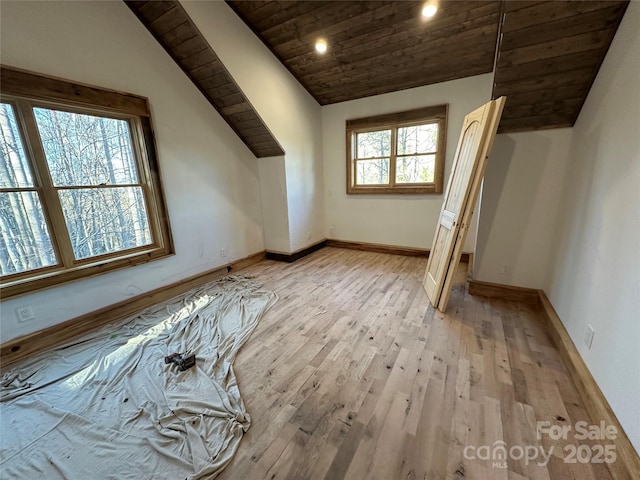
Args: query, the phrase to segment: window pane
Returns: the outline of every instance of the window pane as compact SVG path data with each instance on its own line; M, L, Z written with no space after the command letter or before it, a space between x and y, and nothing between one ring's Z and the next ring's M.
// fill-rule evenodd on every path
M422 125L398 128L397 147L397 151L398 155L422 153L431 153L436 152L437 148L438 124L428 124Z
M6 188L27 187L33 186L33 182L20 136L14 111L12 105L4 103L0 105L0 172L0 187Z
M152 240L141 187L119 187L117 188L101 188L60 190L59 195L76 259L82 259L151 244Z
M389 158L383 158L385 159L361 160L357 161L356 170L356 183L359 185L366 185L389 184Z
M132 150L128 121L40 108L33 109L54 186L68 186L134 184L139 182Z
M40 201L36 191L0 193L0 274L5 275L36 269L57 264L56 258Z
M421 156L401 157L396 158L396 183L431 183L435 181L435 155L419 155Z
M381 131L358 133L357 136L357 147L356 158L386 157L390 155L391 143L391 130L383 130Z

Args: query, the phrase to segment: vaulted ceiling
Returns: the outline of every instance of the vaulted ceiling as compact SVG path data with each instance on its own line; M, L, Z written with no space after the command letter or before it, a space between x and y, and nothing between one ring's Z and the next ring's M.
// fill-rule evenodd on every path
M493 99L506 94L507 101L499 131L508 132L573 126L628 4L628 0L586 1L476 1L440 0L437 14L429 20L420 16L424 1L282 1L226 0L232 8L321 105L333 103L486 73L494 72ZM328 51L322 55L314 51L314 44L320 37L328 42Z
M157 1L141 1L125 0L126 4L158 42L191 80L209 102L249 148L257 158L283 155L284 151L259 115L220 60L212 48L179 2L175 0Z
M425 1L368 1L360 0L306 1L225 0L231 7L321 105L334 103L492 72L494 76L492 97L506 96L507 100L498 132L512 132L573 126L577 118L630 0L545 0L541 1L505 0L428 0L439 5L435 16L426 20L421 14ZM149 1L124 0L126 4L257 157L282 155L284 151L216 54L177 0ZM314 44L320 38L328 43L328 51L323 55L315 51Z

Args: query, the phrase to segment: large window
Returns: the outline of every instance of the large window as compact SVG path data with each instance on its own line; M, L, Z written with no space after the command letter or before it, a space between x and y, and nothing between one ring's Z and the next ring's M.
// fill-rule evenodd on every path
M396 113L347 121L347 194L402 193L441 193L443 189L443 176L445 152L447 105L443 105Z
M150 260L171 253L171 240L156 162L147 103L139 97L74 84L3 67L0 104L0 268L3 298L85 276Z

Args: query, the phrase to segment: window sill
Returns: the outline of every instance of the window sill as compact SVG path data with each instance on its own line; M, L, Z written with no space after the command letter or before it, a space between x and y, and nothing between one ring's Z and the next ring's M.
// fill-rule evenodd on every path
M64 269L50 270L40 275L8 281L0 286L0 297L3 301L9 298L31 293L65 283L86 278L100 274L153 261L173 255L171 250L160 248L155 248L116 258L105 259L92 263Z
M437 188L436 185L421 185L417 186L396 186L392 187L388 186L352 186L347 188L347 194L368 194L366 195L379 194L441 194L442 190Z

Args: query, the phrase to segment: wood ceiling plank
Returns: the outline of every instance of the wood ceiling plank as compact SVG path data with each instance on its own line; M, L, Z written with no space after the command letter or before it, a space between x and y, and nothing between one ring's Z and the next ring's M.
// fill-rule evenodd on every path
M260 145L262 147L268 147L271 140L271 134L267 131L261 134L255 134L250 136L251 138L252 143L256 145Z
M274 7L273 2L269 0L265 1L261 0L246 0L242 1L234 2L241 6L241 10L246 14L251 15L258 10L267 8ZM261 12L261 16L268 16L270 12Z
M540 60L514 66L499 65L494 75L494 83L506 83L543 75L549 72L562 72L569 71L600 64L606 52L605 48L595 49L583 52Z
M169 44L178 44L190 39L197 35L198 31L194 31L189 22L186 20L173 29L164 34L165 41Z
M145 21L150 22L149 24L156 34L161 36L172 30L182 23L183 23L186 17L182 14L181 9L174 5L159 17L154 20L145 18ZM176 2L151 2L154 3L165 4L168 6Z
M215 100L218 105L222 108L246 102L246 100L242 92L238 90L237 92L232 94L221 97L216 97ZM245 111L247 110L242 110Z
M498 24L504 14L499 55L495 66L494 99L501 92L511 93L505 112L509 115L510 104L515 107L510 115L528 117L526 124L539 128L536 122L546 119L557 124L559 114L574 119L602 61L628 2L624 0L587 1L579 0L559 0L470 2L441 0L438 14L429 21L423 22L418 14L423 2L266 2L249 6L246 2L230 1L232 7L256 33L309 92L323 105L488 72L494 68ZM323 57L312 50L313 43L318 36L325 36L329 42L329 51Z
M192 77L199 82L213 81L217 77L223 74L226 74L226 71L222 65L216 57L210 62L192 70L191 73Z
M199 35L197 35L181 43L173 44L170 48L171 55L176 59L180 61L193 56L198 53L210 48L204 39Z
M416 36L421 36L426 34L443 36L447 34L444 30L456 25L460 25L473 20L484 18L489 22L496 19L486 19L487 16L499 13L499 2L482 2L478 3L458 2L444 3L440 15L426 23L415 16L412 11L407 17L406 12L401 16L394 16L376 25L357 24L353 25L346 30L343 37L339 36L332 36L331 41L337 45L338 50L331 50L334 52L339 51L345 54L350 53L349 48L358 47L369 41L388 36L379 34L380 30L385 30L399 34L406 33L409 37Z
M203 80L199 82L202 87L207 91L226 87L230 84L228 72L224 71L220 71L219 73L215 75Z
M281 156L283 155L282 150L277 149L277 148L270 147L268 148L264 148L260 149L260 153L259 158L263 158Z
M270 2L254 12L252 16L252 23L258 31L264 31L286 21L290 18L307 14L319 8L331 4L331 2L325 1L306 1L302 2L290 1L282 2ZM245 2L229 2L233 6L244 3Z
M452 80L467 75L478 75L491 72L492 68L490 61L493 54L490 52L485 59L480 59L476 64L470 63L465 63L458 66L454 66L450 69L439 69L434 72L425 72L417 71L413 75L400 78L395 77L380 81L375 75L352 83L339 85L327 84L318 89L318 95L325 103L332 103L410 88L422 86L426 80L429 84Z
M332 44L338 44L342 38L352 37L355 33L352 29L364 26L368 32L375 31L379 27L389 24L394 25L410 19L415 22L416 16L412 8L415 2L400 2L396 3L382 2L349 2L345 7L338 10L334 5L328 5L326 13L319 10L310 15L312 22L308 27L300 23L298 18L292 19L295 23L295 27L287 30L281 35L270 35L266 32L262 32L266 40L275 45L277 49L285 51L299 44L307 44L311 43L320 36L330 39ZM420 5L415 5L418 9Z
M331 37L331 45L330 56L325 57L327 62L335 61L339 63L344 59L350 63L357 60L364 53L365 57L377 56L381 54L375 50L383 48L382 52L400 52L410 47L445 38L489 25L494 26L497 21L499 13L494 4L488 4L479 9L474 10L476 16L471 16L469 11L447 18L446 22L426 25L411 19L400 25L394 24L387 27L369 31L345 41L340 41L340 38ZM305 43L302 47L285 52L278 50L279 55L286 58L287 65L306 64L313 65L324 61Z
M262 149L260 150L267 148L271 148L272 144L272 142L271 140L267 140L269 141L255 142L255 148Z
M498 65L517 65L534 61L577 53L602 48L609 45L612 37L611 32L605 31L600 31L596 32L591 32L542 43L504 52L500 52Z
M573 125L578 115L626 8L627 2L577 2L555 2L536 5L506 14L494 79L493 98L505 94L508 99L500 131L516 131Z
M584 101L583 97L566 99L556 101L540 102L530 105L515 105L505 109L502 118L505 119L520 118L545 115L550 115L554 114L569 117L575 113L576 109L580 107Z
M347 86L356 86L356 88L369 88L365 83L378 84L383 88L388 87L391 83L400 85L408 81L419 81L426 78L442 78L442 74L450 75L451 73L460 75L469 70L482 70L486 73L492 70L492 59L493 53L490 49L483 52L470 52L453 60L446 64L438 63L436 59L422 61L419 67L414 68L402 76L396 76L396 70L385 71L384 66L370 69L362 69L359 74L353 74L346 76L324 78L320 77L316 79L313 85L323 86L326 90L341 88ZM406 58L404 62L412 63L411 58Z
M581 14L579 18L571 16L503 34L501 46L501 51L505 51L554 40L558 40L570 36L602 30L616 29L619 20L620 12L625 9L623 4L614 3L610 7Z
M245 101L227 106L221 108L221 112L225 115L229 115L237 113L251 111L253 107ZM248 135L243 129L243 134L247 137L251 137L252 144L255 144L256 140L256 134ZM271 140L273 138L269 135L267 136L270 138L262 138L261 141Z
M290 18L286 21L270 29L262 30L261 33L268 42L283 48L287 48L289 42L299 41L304 38L314 39L318 36L331 36L359 24L368 24L382 16L389 16L395 12L408 10L407 5L411 6L416 2L402 2L398 4L393 2L345 2L340 9L336 8L335 3L330 2L325 5L304 15Z
M557 128L565 128L573 126L574 122L573 116L552 114L553 115L545 115L520 118L512 118L502 119L498 129L498 133L512 133L526 131L541 130Z
M399 51L417 44L439 39L488 25L496 25L499 13L499 6L494 1L476 9L463 11L455 15L445 16L438 20L428 24L412 18L376 25L376 29L365 23L360 29L358 24L346 31L344 35L336 35L329 38L331 44L329 56L319 58L315 53L309 49L308 42L301 43L302 48L287 50L280 45L275 46L276 51L289 62L301 55L316 62L332 58L340 60L344 57L350 62L357 59L356 55L364 53L369 56L376 55L376 48L386 48L386 51Z
M223 84L215 87L206 89L207 94L212 98L216 98L220 99L220 98L239 93L238 92L238 88L233 84L227 81Z
M334 66L327 68L327 65L318 64L302 65L290 65L291 70L296 74L303 76L308 79L319 77L329 77L337 73L344 75L358 74L360 70L369 68L376 65L385 65L388 70L394 70L412 64L407 59L414 58L413 66L427 58L447 58L447 55L461 53L468 54L473 51L494 49L497 32L497 25L484 25L479 27L446 37L441 37L414 44L399 51L395 45L386 45L350 57L350 61L344 65L333 62Z
M245 135L249 136L260 135L264 133L265 129L264 125L261 124L260 126L256 127L251 127L243 126L242 131L243 131Z
M155 21L157 19L168 12L172 7L172 6L163 2L151 1L139 1L133 2L140 13L151 22Z
M592 77L595 66L591 66L586 68L552 74L542 75L525 79L521 79L505 83L495 83L494 88L496 92L500 92L500 94L508 97L512 94L544 89L554 89L560 87L575 85L582 85Z
M557 0L553 1L545 2L530 7L521 9L511 13L506 12L501 31L505 34L516 30L543 24L551 21L583 14L597 10L605 9L611 7L613 3L619 3L614 0L597 1L587 0ZM620 4L627 1L623 0Z
M189 57L180 60L180 63L185 69L190 71L211 63L216 57L213 53L209 47L208 49L202 50Z
M226 116L235 123L239 125L246 126L242 123L250 120L253 121L258 118L254 112L237 112ZM254 126L256 125L251 125Z
M519 93L512 94L508 97L505 109L509 109L513 106L520 105L531 105L536 103L552 101L561 101L570 98L585 96L590 87L590 83L586 80L584 84L552 89L535 90ZM501 92L494 91L493 95L501 96Z
M282 38L269 35L262 31L259 32L264 41L275 48L288 49L287 42L300 40L300 34L295 38L291 36L291 32L302 32L306 40L300 43L305 43L321 34L328 36L333 44L339 44L347 39L352 39L357 36L371 34L389 25L398 29L404 27L420 27L424 29L436 30L454 23L458 23L472 17L483 16L482 10L500 11L500 2L493 2L443 2L437 16L429 21L423 21L420 12L423 2L340 2L340 8L336 8L336 2L331 5L331 15L326 18L319 17L313 24L313 30L306 28L301 28L297 18L290 19L297 28L287 30L289 38ZM357 15L346 9L350 4L368 7ZM463 13L468 18L458 18ZM317 11L313 13L318 16L321 11ZM455 15L457 19L451 20Z
M524 0L520 1L508 1L504 2L504 12L512 12L526 8L530 8L530 7L542 4L547 2L548 0L527 1Z
M427 56L410 55L399 57L391 57L381 64L374 61L364 62L354 68L350 65L338 70L333 69L329 72L321 72L315 75L307 75L306 78L309 84L315 84L319 82L336 87L343 85L349 85L364 78L378 78L378 83L390 82L396 79L400 81L415 74L429 76L445 70L455 70L464 76L464 71L459 69L460 65L466 65L470 63L475 66L479 62L484 62L483 71L493 71L493 52L491 47L486 47L482 50L472 45L473 41L469 41L469 49L463 54L456 56L457 51L453 49L444 49L435 51Z
M233 114L228 117L232 118L234 123L244 131L246 129L263 128L264 130L265 127L261 120L254 115L253 116L249 115L247 116L244 112L241 114ZM244 117L240 116L244 114Z
M241 17L254 30L308 90L319 100L318 96L313 90L313 83L332 83L324 80L335 74L341 76L359 76L358 68L369 69L378 74L378 65L388 65L384 74L394 71L392 80L412 75L416 69L400 56L408 46L406 54L411 55L420 50L437 48L437 45L421 46L426 37L445 43L444 38L491 24L491 38L486 43L487 49L494 49L501 1L452 2L441 2L439 15L427 22L421 21L420 12L423 2L334 2L312 5L310 9L295 11L279 24L274 23L268 37L260 28L260 24L252 23L244 8L244 2L228 2ZM329 38L331 56L319 57L312 49L312 43L321 31ZM371 50L371 46L364 43L377 40L381 51L373 52L376 59L366 64L367 49ZM479 70L484 72L493 67L493 57L482 53L487 66L474 67L473 75ZM354 51L363 53L362 64L349 68L354 60ZM412 78L411 83L401 81L402 88L424 84ZM294 65L286 61L295 61L302 67L311 71L298 71ZM304 77L315 74L322 76L319 80L311 78L308 83ZM285 12L275 7L281 21L286 17ZM470 43L469 47L477 47L478 37ZM419 55L415 55L417 62L425 60ZM329 31L322 31L327 24ZM388 87L376 89L387 91ZM423 80L431 75L422 75ZM323 97L322 104L329 100ZM337 91L333 101L339 97ZM397 41L397 45L389 44Z

